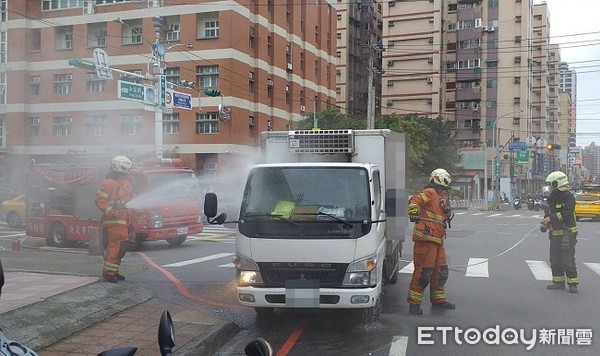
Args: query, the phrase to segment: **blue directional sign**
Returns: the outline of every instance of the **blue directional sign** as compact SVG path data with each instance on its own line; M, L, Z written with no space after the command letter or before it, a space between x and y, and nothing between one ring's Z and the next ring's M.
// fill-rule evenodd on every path
M189 110L191 110L192 106L191 104L192 96L188 94L175 91L172 92L173 107L181 108Z
M527 150L527 147L526 142L514 141L513 142L509 142L509 151L523 151Z

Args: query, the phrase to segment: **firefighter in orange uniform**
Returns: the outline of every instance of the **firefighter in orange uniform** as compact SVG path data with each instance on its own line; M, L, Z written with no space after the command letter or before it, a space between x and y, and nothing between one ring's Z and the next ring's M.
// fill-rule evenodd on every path
M436 169L431 174L429 184L421 191L409 199L408 214L411 222L415 222L413 234L413 254L414 270L408 293L409 313L419 315L423 315L421 304L425 288L430 285L430 299L433 308L454 309L456 305L447 301L444 287L448 277L448 267L444 243L447 228L453 216L449 204L447 192L452 178L445 169Z
M114 283L125 278L119 274L119 268L121 261L128 249L129 245L128 229L129 221L126 205L133 197L132 185L128 179L128 172L132 165L131 160L124 156L115 156L111 161L110 170L97 192L95 200L96 204L103 214L102 219L102 227L108 232L108 245L102 275L108 281Z

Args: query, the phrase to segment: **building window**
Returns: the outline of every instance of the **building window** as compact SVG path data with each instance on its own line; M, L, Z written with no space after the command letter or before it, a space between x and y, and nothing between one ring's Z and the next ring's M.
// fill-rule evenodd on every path
M522 79L518 76L517 76L515 77L514 78L514 84L520 84L521 80Z
M40 118L38 117L30 117L29 120L29 136L35 137L40 135Z
M28 42L30 46L29 50L32 51L40 51L41 49L41 29L32 29L30 30L29 31L30 35L30 39Z
M143 41L143 37L142 20L128 20L127 24L122 24L122 44L126 45L131 44L141 44Z
M90 92L104 92L106 89L106 80L102 78L99 78L96 73L88 73L86 74L87 84L87 91Z
M119 78L123 81L140 84L143 84L142 78L130 76L128 74L122 73L121 73ZM140 70L131 70L128 72L140 75L142 75L142 71Z
M126 135L138 135L141 131L141 116L120 116L121 126L121 134L125 136Z
M176 85L180 83L180 68L178 67L169 67L164 70L164 75L166 76L167 86L167 87L171 89L175 89Z
M0 35L0 63L6 63L7 59L7 33L5 32L1 32Z
M53 136L61 137L66 136L71 136L72 128L72 118L70 117L53 117Z
M218 87L219 83L218 79L219 77L219 68L216 64L215 66L203 66L197 67L197 81L199 86L204 88L213 87Z
M31 79L30 85L31 91L31 95L39 95L40 93L40 82L41 80L39 76L32 76Z
M254 93L254 76L255 76L254 72L249 72L248 89L250 93Z
M107 30L107 26L105 22L100 23L92 23L88 24L88 34L87 38L88 44L87 42L88 47L106 47Z
M218 12L212 12L206 13L198 14L198 20L197 22L198 26L197 30L198 38L204 39L213 38L219 38L219 23Z
M498 59L491 59L486 61L486 67L489 68L493 68L498 67Z
M458 61L458 69L472 68L476 68L480 67L480 59L471 59L467 60L464 60Z
M201 113L197 114L196 129L196 134L217 134L219 131L219 124L218 113Z
M167 26L166 38L168 42L176 42L180 40L180 23L178 22L172 22L174 23L169 23Z
M73 26L60 26L55 28L54 44L54 48L58 50L65 50L73 48Z
M498 83L497 79L488 79L486 83L487 88L496 88L498 87Z
M0 3L0 21L2 22L6 22L7 20L7 1L9 0L1 0Z
M54 93L59 94L69 94L72 92L72 88L73 76L72 74L60 74L54 76Z
M4 128L5 122L5 117L4 115L0 115L0 147L4 147L5 144L4 139L4 132L5 126Z
M102 116L89 116L85 117L85 121L86 131L88 136L104 136L106 131L106 118Z
M69 1L63 0L59 1L55 0L42 0L42 11L65 9L81 7L83 6L83 1L79 0L73 0ZM129 1L133 1L131 0L122 0L118 2ZM3 0L3 4L7 1ZM102 1L107 1L105 0L99 0ZM113 1L116 2L118 1Z
M177 113L173 113L171 114L163 114L163 133L166 134L179 134L180 132L180 125L179 114Z
M254 27L249 27L249 46L250 48L254 48L255 36L255 31L256 31Z

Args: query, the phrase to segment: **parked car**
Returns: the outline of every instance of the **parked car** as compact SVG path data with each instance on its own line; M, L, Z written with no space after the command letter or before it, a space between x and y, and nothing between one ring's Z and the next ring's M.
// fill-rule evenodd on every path
M14 228L19 227L25 222L26 210L25 202L24 198L24 194L20 194L14 198L2 201L1 205L2 209L6 214L6 221L9 226Z
M581 193L575 194L576 203L575 210L576 220L578 221L582 218L590 218L595 221L600 221L600 192L585 192Z

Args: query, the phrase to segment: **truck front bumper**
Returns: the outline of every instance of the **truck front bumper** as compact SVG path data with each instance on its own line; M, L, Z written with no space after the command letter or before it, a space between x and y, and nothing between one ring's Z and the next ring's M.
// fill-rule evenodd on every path
M312 308L331 309L370 308L376 305L381 289L377 287L348 289L344 288L321 288L317 289L303 288L296 289L284 288L267 288L245 287L237 287L238 301L243 305L251 307L284 308Z
M203 224L194 224L185 226L164 228L158 229L149 229L148 232L147 240L151 241L158 240L163 240L185 236L201 233L203 229Z

